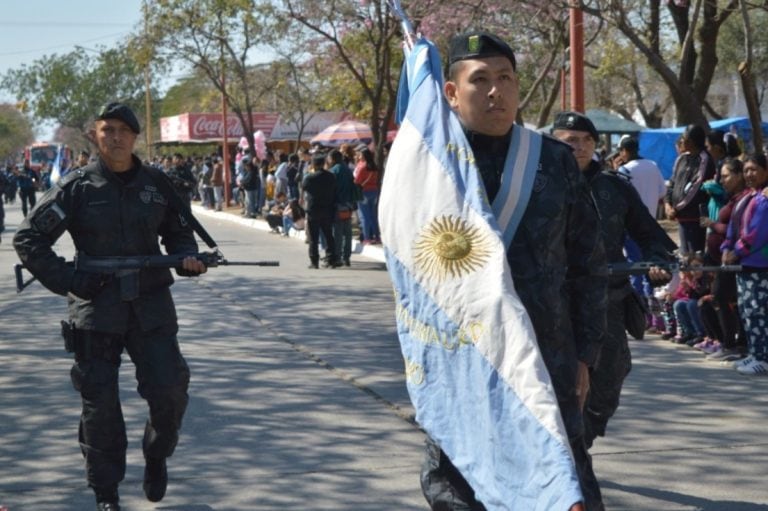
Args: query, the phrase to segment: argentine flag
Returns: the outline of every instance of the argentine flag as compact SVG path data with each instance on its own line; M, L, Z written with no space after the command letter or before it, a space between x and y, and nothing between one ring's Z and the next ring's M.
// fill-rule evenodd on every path
M404 118L388 158L380 202L379 215L388 269L395 289L397 329L404 359L408 391L416 411L417 421L452 460L488 510L566 511L582 497L574 463L550 378L539 351L533 328L515 290L505 252L524 210L539 159L541 136L520 126L514 127L501 190L494 204L489 204L471 150L457 118L443 98L440 59L435 46L421 38L407 51L399 99Z

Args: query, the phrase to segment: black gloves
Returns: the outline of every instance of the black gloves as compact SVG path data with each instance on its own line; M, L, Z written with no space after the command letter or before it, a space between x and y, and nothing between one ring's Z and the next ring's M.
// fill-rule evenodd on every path
M69 290L71 293L84 300L91 300L100 293L102 289L112 278L111 274L90 273L79 271L75 271L72 278Z

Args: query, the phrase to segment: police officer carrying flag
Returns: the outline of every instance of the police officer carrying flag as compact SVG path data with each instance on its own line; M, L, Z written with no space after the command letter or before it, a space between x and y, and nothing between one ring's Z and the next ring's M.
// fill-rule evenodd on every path
M67 175L51 188L18 228L13 244L23 264L50 291L68 297L69 321L62 323L66 346L76 359L71 374L73 385L83 398L78 440L85 458L87 483L95 492L98 511L119 511L118 485L125 476L127 438L118 392L118 373L124 349L135 365L139 393L150 405L142 446L146 462L142 487L147 498L155 503L164 497L168 480L166 459L172 455L188 400L189 369L178 347L176 308L169 289L174 280L168 268L144 269L118 277L75 270L53 251L53 245L65 231L69 233L78 252L91 256L161 255L159 240L168 254L194 254L198 252L193 230L167 196L174 190L164 173L144 165L132 152L141 127L132 109L121 103L109 103L98 113L89 134L98 151L98 160ZM193 276L206 272L205 264L190 255L176 271L179 276Z

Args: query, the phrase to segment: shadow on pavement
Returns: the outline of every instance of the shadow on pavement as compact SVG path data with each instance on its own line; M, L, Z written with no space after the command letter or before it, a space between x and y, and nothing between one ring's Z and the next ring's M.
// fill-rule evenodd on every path
M625 485L602 479L601 484L602 489L609 489L637 495L668 503L675 504L682 506L690 507L699 511L764 511L768 510L768 504L760 504L730 500L711 500L706 498L693 495L688 495L671 491ZM620 511L620 508L611 508L616 511ZM739 491L735 487L734 492Z

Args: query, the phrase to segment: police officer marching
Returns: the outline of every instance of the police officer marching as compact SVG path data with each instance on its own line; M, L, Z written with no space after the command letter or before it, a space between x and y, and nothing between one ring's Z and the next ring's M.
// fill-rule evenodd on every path
M554 136L571 146L582 173L587 179L600 216L600 229L608 263L626 262L624 247L627 235L639 246L644 261L653 261L663 264L674 260L672 253L677 247L649 212L638 193L624 174L606 170L594 157L598 136L597 130L589 118L579 112L561 112L556 115L552 130ZM609 280L607 326L598 362L590 373L590 385L583 412L586 444L590 448L597 436L604 436L608 421L617 410L623 382L631 368L631 357L627 336L627 315L640 305L634 298L634 291L626 275L615 275ZM648 278L658 286L669 281L670 275L659 267L652 267ZM640 331L632 334L641 338L645 327L644 310L636 310L642 318Z
M121 103L109 103L98 113L88 134L98 150L97 160L68 174L52 186L19 227L14 237L14 246L23 264L50 291L68 297L69 322L62 322L66 348L73 353L75 362L71 372L73 384L83 399L78 439L85 459L87 484L94 490L98 511L119 511L118 485L125 476L127 439L118 390L118 374L124 349L136 367L139 393L150 405L142 445L145 462L143 486L146 497L154 503L164 498L168 480L166 459L172 455L188 400L189 369L178 347L176 308L169 289L174 280L169 269L147 268L118 277L77 271L53 250L54 242L67 231L79 253L92 256L159 255L161 240L168 254L194 254L198 252L194 232L167 195L173 193L171 184L162 172L144 165L132 152L141 127L132 109ZM189 255L175 271L181 276L194 276L207 272L204 263Z

